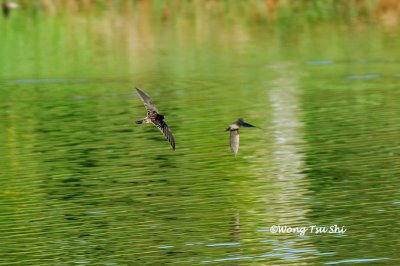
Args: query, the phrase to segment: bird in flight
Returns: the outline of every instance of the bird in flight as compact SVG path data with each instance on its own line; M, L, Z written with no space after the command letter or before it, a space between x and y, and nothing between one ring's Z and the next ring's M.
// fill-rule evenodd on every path
M229 129L230 133L230 145L231 151L235 153L235 157L238 152L239 146L239 128L242 127L256 127L243 121L244 120L240 118L234 123L229 126L226 130L227 132Z
M175 143L174 138L168 126L164 121L164 116L160 114L159 113L159 112L148 96L148 95L138 88L136 88L137 93L143 102L145 107L147 110L147 116L141 120L136 121L135 123L138 124L142 124L151 123L153 124L161 131L172 147L174 151L175 149Z

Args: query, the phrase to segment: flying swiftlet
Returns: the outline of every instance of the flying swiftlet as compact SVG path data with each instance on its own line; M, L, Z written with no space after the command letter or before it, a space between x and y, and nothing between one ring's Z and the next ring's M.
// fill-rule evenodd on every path
M164 116L160 114L159 113L159 112L155 106L151 101L147 94L146 94L141 90L137 88L136 89L137 93L143 102L145 107L147 110L147 116L141 120L135 121L136 124L144 124L151 123L155 125L164 135L174 150L175 150L175 143L174 138L168 126L164 121Z
M256 127L243 121L243 119L239 118L235 123L230 125L226 130L227 132L229 129L230 133L230 145L231 151L235 153L235 157L238 152L239 146L239 128L242 127Z

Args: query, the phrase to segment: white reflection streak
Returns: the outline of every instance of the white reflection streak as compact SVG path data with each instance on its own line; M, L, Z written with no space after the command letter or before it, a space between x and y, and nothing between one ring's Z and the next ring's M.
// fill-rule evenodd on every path
M303 142L301 131L303 124L299 119L300 113L300 93L297 84L297 73L291 70L292 66L289 64L280 64L272 67L277 74L278 78L272 82L272 90L270 91L269 98L272 108L273 140L273 167L277 186L280 190L277 194L277 204L288 203L293 207L282 206L287 212L288 209L292 211L284 215L288 220L283 222L305 221L304 215L307 212L303 205L306 188L303 180L304 176L301 172L304 165L304 159L301 151Z

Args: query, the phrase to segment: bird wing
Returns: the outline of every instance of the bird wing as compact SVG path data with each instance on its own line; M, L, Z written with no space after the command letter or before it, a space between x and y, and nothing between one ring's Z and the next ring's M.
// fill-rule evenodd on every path
M174 150L175 150L175 143L174 138L171 131L170 130L167 124L162 120L152 120L153 124L163 133L165 137L168 141Z
M158 111L157 109L148 96L148 95L138 88L136 88L137 93L141 99L145 106L148 111L153 111L158 113Z
M255 126L250 124L243 121L243 119L238 119L236 123L238 125L244 127L255 127Z
M245 122L243 122L242 126L245 127L257 127L255 126Z
M230 145L231 151L235 153L235 155L237 154L239 147L239 130L237 129L230 131Z

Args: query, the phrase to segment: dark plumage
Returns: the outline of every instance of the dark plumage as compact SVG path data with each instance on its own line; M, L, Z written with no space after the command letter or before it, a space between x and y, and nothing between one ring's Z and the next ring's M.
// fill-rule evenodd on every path
M4 3L3 1L2 6L3 16L6 17L8 17L10 12L10 9L5 1Z
M3 1L1 7L2 5L2 8L3 16L7 18L10 14L11 9L14 9L19 7L19 5L18 4L13 2Z
M139 120L135 122L136 124L151 123L155 125L163 134L174 150L175 150L175 143L173 135L168 126L164 121L164 116L160 114L155 106L151 101L149 97L141 90L137 88L136 89L136 90L139 96L143 102L147 110L147 116L141 120Z

